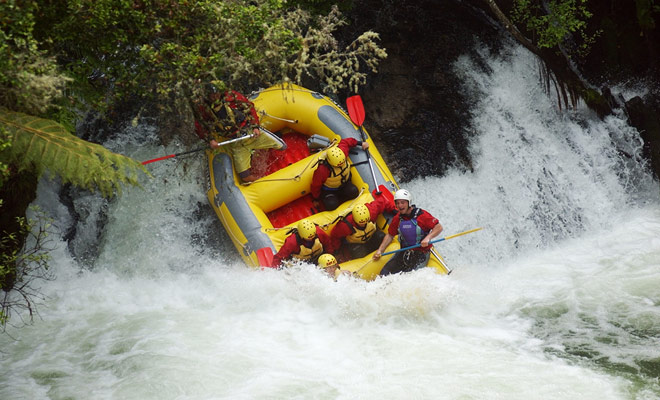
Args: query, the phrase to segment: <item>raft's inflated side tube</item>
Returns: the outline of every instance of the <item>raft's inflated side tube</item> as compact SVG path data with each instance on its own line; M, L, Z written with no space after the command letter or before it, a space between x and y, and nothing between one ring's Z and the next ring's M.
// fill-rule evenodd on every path
M237 185L232 160L228 154L220 152L210 155L210 182L212 186L208 193L209 199L235 245L243 257L253 261L254 252L261 248L266 247L274 248L272 241L269 236L262 231L263 220L254 213Z

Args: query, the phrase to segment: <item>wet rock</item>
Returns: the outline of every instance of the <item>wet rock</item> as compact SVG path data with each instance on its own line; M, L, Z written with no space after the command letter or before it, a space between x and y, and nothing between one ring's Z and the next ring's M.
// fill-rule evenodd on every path
M352 29L373 30L381 34L381 45L388 51L388 58L381 63L378 74L372 76L362 94L367 117L365 124L393 172L402 183L419 176L442 175L448 168L459 166L469 170L471 162L467 147L471 133L468 126L470 105L460 85L462 81L455 75L454 64L458 57L474 52L477 46L499 46L499 32L483 20L483 16L458 2L434 1L406 1L392 2L384 0L362 2L360 9L379 10L371 13L357 12L348 15ZM355 31L346 31L345 38L354 37Z
M632 126L636 127L644 141L644 153L645 157L651 160L651 167L656 178L660 178L660 110L646 104L641 97L637 96L625 102L625 108L629 117L629 121Z
M75 187L71 185L65 185L60 193L60 200L67 208L71 217L70 225L64 228L64 238L67 242L70 253L83 267L91 269L98 258L105 229L108 219L108 200L98 195Z

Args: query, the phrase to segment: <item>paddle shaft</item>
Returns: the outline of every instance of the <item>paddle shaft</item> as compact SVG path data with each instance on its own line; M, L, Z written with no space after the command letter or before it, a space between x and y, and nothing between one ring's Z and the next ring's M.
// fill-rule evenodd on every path
M199 148L179 153L167 155L162 157L141 162L143 166L144 165L155 162L176 157L201 151L210 147L205 146ZM229 140L219 143L219 147L224 145L254 137L254 134L245 136Z
M145 161L142 162L142 165L144 165L155 162L179 156L196 152L201 151L207 148L208 148L208 146L204 146L199 148L184 152L180 153L172 154L161 157L158 158Z
M438 261L443 267L447 271L447 275L449 275L451 274L453 270L448 267L444 261L434 249L431 249L431 253L435 256Z
M443 267L447 272L447 275L452 274L453 270L449 268L443 260L439 255L434 249L431 249L431 253L435 256L438 261ZM360 268L352 273L356 276L368 265L375 260L372 259L374 258L369 258L369 260L363 265ZM387 252L382 255L388 254L390 254L396 252L397 251L393 251L391 252Z
M438 239L433 240L429 242L429 244L444 241L450 239L477 231L483 229L481 228L477 228L471 230L452 235ZM409 246L395 250L383 253L382 254L381 256L383 256L411 249L419 247L421 247L421 244L417 244L415 245Z
M377 190L376 194L381 194L378 184L374 169L370 155L370 153L368 149L363 150L365 151L370 169L376 190ZM361 132L363 141L367 141L366 135L363 130L363 126L359 126Z
M363 143L367 140L366 133L364 132L363 125L365 117L365 111L360 95L355 95L347 98L347 106L350 118L353 123L358 126L360 131ZM365 149L365 151L372 176L374 184L374 188L377 190L376 194L381 194L375 173L369 150Z

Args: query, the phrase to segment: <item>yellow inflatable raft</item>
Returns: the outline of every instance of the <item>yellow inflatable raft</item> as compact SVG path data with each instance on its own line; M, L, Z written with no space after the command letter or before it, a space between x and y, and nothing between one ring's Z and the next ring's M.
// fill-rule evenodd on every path
M390 196L399 187L369 135L364 133L369 144L373 173L365 151L352 149L348 157L352 167L352 182L361 192L356 199L345 202L333 211L316 212L311 199L310 187L315 166L328 147L337 143L343 138L363 139L360 131L343 109L326 96L292 84L286 84L264 89L250 96L260 117L261 126L271 132L275 132L288 145L285 150L257 150L253 156L252 168L261 178L247 185L241 184L232 164L231 155L222 147L218 150L208 151L209 181L208 198L216 213L245 262L252 267L269 267L273 254L279 250L290 231L301 218L309 218L329 233L340 217L348 214L355 205L374 201L374 192L381 191ZM342 262L340 267L366 280L374 279L392 255L388 255L375 262L370 254L365 257ZM445 274L450 271L434 249L427 265L441 273ZM385 231L391 215L380 215L377 224L379 228ZM391 251L400 248L396 238L386 250Z

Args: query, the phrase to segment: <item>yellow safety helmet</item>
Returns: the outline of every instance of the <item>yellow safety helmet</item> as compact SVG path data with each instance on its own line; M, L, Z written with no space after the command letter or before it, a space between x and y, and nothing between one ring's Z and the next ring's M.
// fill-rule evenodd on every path
M365 224L370 221L371 217L369 210L364 204L359 204L352 209L352 215L354 220L356 224L361 225Z
M337 265L337 261L335 257L331 254L325 253L320 256L318 260L318 266L323 269Z
M328 148L326 158L329 164L335 167L339 167L343 165L346 161L346 157L344 153L339 147L333 147L329 149Z
M316 236L316 225L311 221L307 219L302 219L304 220L299 221L297 225L297 231L299 236L303 239L308 240L313 240Z

